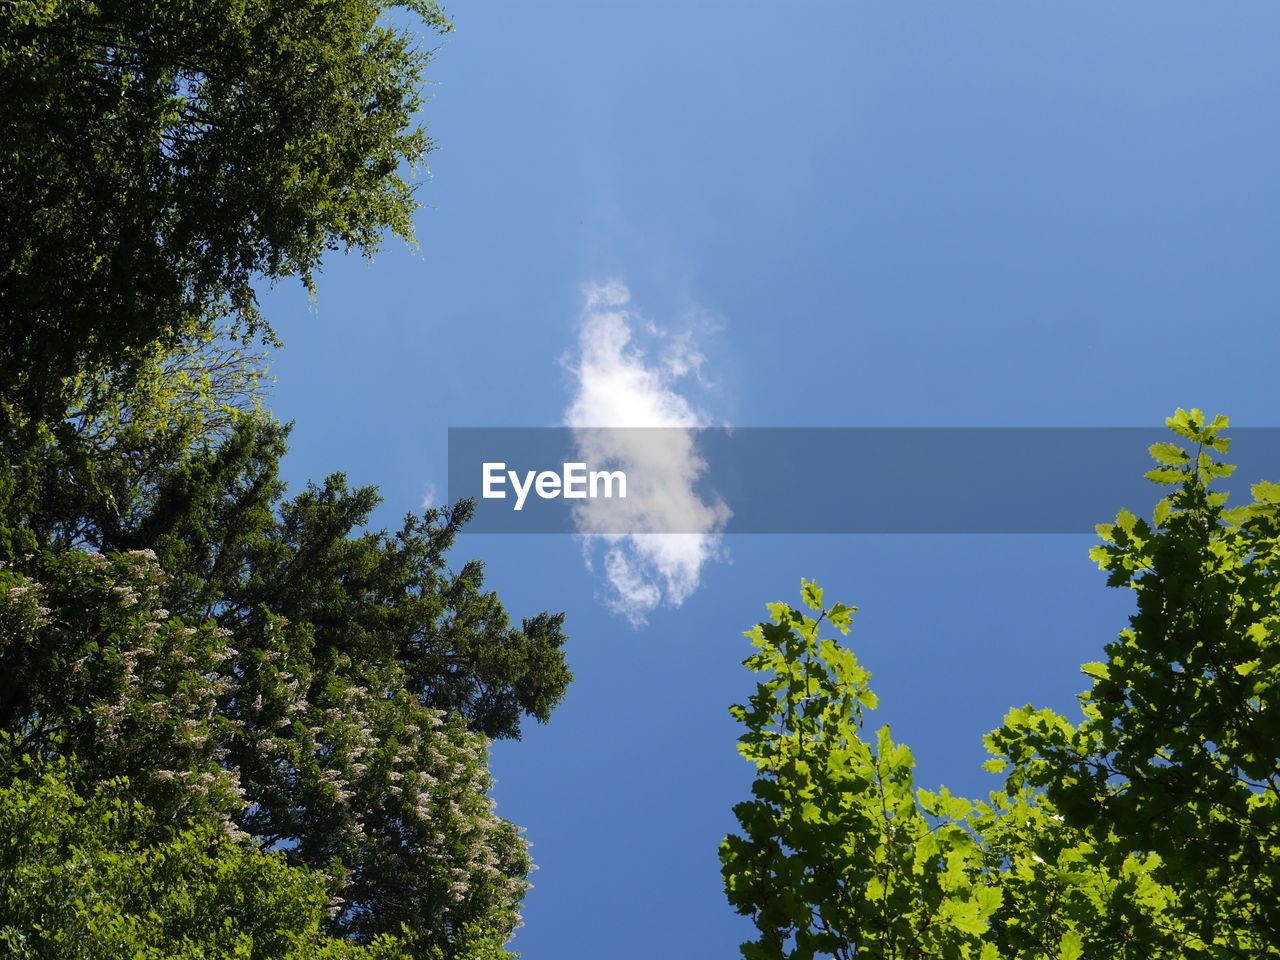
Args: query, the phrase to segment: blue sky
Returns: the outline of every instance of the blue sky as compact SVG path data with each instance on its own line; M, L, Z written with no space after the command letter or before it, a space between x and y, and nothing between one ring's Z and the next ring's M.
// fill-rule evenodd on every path
M619 356L710 421L746 426L1153 425L1181 404L1229 414L1238 425L1279 425L1273 384L1278 342L1276 268L1280 224L1277 8L1274 4L936 2L627 4L596 2L452 4L457 29L433 66L428 119L440 147L421 193L418 252L392 246L374 262L336 259L327 266L314 307L293 284L267 295L264 305L288 345L277 361L276 413L297 421L287 471L293 486L337 469L384 490L386 525L444 488L447 427L561 425L581 388L585 289L612 281L627 288L633 343ZM1086 557L1089 537L743 536L726 539L681 605L659 605L639 628L609 608L610 584L569 536L471 535L459 542L456 562L478 556L513 614L566 609L576 683L550 724L494 751L500 812L526 826L539 864L516 946L528 960L732 956L749 928L724 905L715 850L749 781L725 707L749 691L741 632L761 617L765 601L797 598L800 576L818 578L829 597L862 606L850 643L874 673L884 721L917 752L919 782L976 794L996 786L980 769L982 737L1012 705L1032 702L1069 710L1083 681L1077 671L1122 627L1128 598L1107 588ZM703 359L697 375L673 376L671 345Z

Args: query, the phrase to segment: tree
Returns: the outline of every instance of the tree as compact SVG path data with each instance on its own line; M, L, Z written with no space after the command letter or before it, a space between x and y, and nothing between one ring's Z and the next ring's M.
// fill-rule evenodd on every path
M1210 484L1234 470L1214 457L1229 450L1224 416L1209 421L1198 411L1178 411L1168 424L1192 449L1168 443L1151 448L1159 465L1146 476L1175 489L1156 505L1151 522L1122 511L1115 523L1098 528L1104 543L1091 553L1113 585L1133 590L1138 606L1129 626L1106 650L1107 660L1083 667L1094 683L1081 697L1084 719L1078 726L1047 710L1015 709L990 739L991 748L1009 764L1009 786L1040 788L1070 822L1097 839L1108 838L1113 857L1128 848L1149 851L1161 859L1155 876L1179 891L1178 917L1193 938L1187 956L1271 956L1280 953L1280 660L1280 485L1265 482L1252 486L1253 502L1234 509Z
M784 604L771 604L772 621L748 633L757 651L744 665L765 676L749 703L731 711L746 727L739 749L759 770L751 799L734 809L744 834L729 836L720 849L730 904L754 919L761 937L743 947L743 957L1045 958L1206 958L1280 956L1276 887L1280 861L1276 832L1279 732L1274 719L1280 622L1280 485L1263 483L1253 487L1254 502L1231 511L1209 484L1231 471L1210 455L1226 451L1225 420L1179 410L1168 425L1197 449L1158 444L1151 479L1178 487L1145 521L1123 512L1093 554L1115 584L1136 590L1139 610L1103 662L1083 667L1095 684L1081 699L1086 719L1077 727L1048 710L1016 709L988 739L992 771L1005 770L1005 787L983 803L914 788L911 753L881 729L874 747L862 738L864 711L877 705L854 654L820 633L824 622L848 633L853 609L839 604L823 611L821 590L804 581L803 598L816 617Z
M72 418L52 423L33 418L0 435L7 457L0 465L0 559L79 548L101 552L153 550L170 581L166 601L173 613L215 618L222 626L242 632L269 616L311 626L315 651L365 661L392 658L400 664L415 695L427 706L460 712L475 729L493 737L518 737L522 715L546 722L572 678L563 658L563 615L542 612L513 626L497 595L484 589L483 565L470 561L455 573L448 569L448 553L472 511L467 503L408 516L394 534L363 529L380 499L374 487L350 488L340 473L288 500L277 472L289 431L261 409L267 379L261 358L233 345L210 342L175 354L152 348L139 378L116 374L76 377Z
M87 370L116 369L145 361L152 345L172 350L193 335L206 336L224 320L245 335L271 332L256 308L253 281L298 276L311 288L324 252L338 249L374 251L384 230L412 238L413 187L408 178L433 146L415 116L421 105L420 80L431 53L402 21L386 19L395 7L406 7L431 34L448 32L450 24L432 0L269 0L248 4L234 0L99 0L23 0L0 4L0 206L0 403L58 411L64 382Z
M3 436L11 455L0 468L0 726L35 757L70 761L77 791L120 778L124 796L167 824L218 823L241 842L279 853L289 866L331 876L330 893L342 901L322 923L332 934L363 944L391 934L416 951L462 957L471 949L497 951L516 924L530 861L517 829L491 813L485 736L518 736L523 715L546 721L571 677L563 659L563 616L543 613L514 628L475 561L452 573L447 556L470 511L468 503L409 517L396 534L363 529L379 499L374 488L350 488L339 474L288 499L277 472L288 432L261 408L266 371L243 347L210 341L177 353L151 348L141 376L81 373L73 382L74 417L53 422L28 415ZM30 772L16 767L3 775L20 780Z
M38 549L63 549L75 546L99 547L134 532L154 507L164 485L175 473L221 450L238 450L259 465L239 468L250 478L256 478L284 452L285 431L262 410L269 383L266 359L240 345L208 338L190 339L174 351L151 345L128 366L81 371L61 385L63 404L58 415L34 415L17 404L0 405L0 560ZM250 457L246 444L261 452Z
M385 231L412 239L413 176L432 146L417 118L421 74L431 55L395 8L404 7L430 35L451 27L431 0L183 0L22 0L0 4L0 412L0 737L14 746L0 757L0 877L0 942L16 955L69 960L86 956L502 960L527 882L529 855L517 828L492 813L486 737L517 737L523 716L546 720L570 680L561 649L563 616L542 613L515 627L475 561L451 572L446 558L470 505L411 515L396 533L365 529L379 496L336 474L288 499L278 473L289 430L261 409L266 370L246 344L276 339L255 305L254 282L298 276L311 290L324 253L335 249L373 253Z
M70 785L82 794L113 781L122 800L142 805L158 825L219 829L229 840L279 854L290 865L324 875L336 909L326 924L332 932L365 944L391 933L415 949L460 952L463 932L476 924L503 941L515 926L529 865L526 847L515 827L492 814L484 739L455 716L423 705L407 688L404 673L393 659L362 661L313 651L310 628L275 617L238 633L207 619L175 616L164 606L165 578L149 551L104 555L72 550L27 558L24 571L0 570L0 661L7 684L5 726L24 762L1 771L9 782L32 779L31 767L65 760Z
M215 822L198 822L177 830L162 828L147 806L125 798L129 786L122 778L103 783L86 799L71 786L63 763L28 765L27 776L0 788L0 836L22 839L0 846L0 945L12 960L121 960L203 960L214 957L276 960L410 960L404 944L387 936L364 947L325 935L322 925L328 910L330 881L324 874L288 866L283 856L230 840ZM6 769L21 761L10 754L0 759Z
M245 347L209 336L188 336L177 350L147 344L127 367L85 367L62 383L62 415L10 403L0 433L0 726L37 759L69 761L75 790L87 796L97 783L121 780L126 797L166 824L203 829L212 821L244 844L280 855L289 867L331 877L325 889L341 901L321 925L342 942L373 944L388 934L421 957L497 957L516 924L530 864L518 829L492 814L485 737L517 737L525 715L545 722L571 679L563 658L563 616L542 613L515 627L475 561L450 571L447 554L470 513L469 503L409 516L396 533L364 529L379 499L374 488L351 488L339 473L289 499L278 473L289 429L264 412L265 368ZM0 772L0 785L28 780L32 771L22 765Z
M180 828L162 825L149 807L128 798L129 783L121 778L99 784L87 798L73 789L67 761L42 762L13 756L12 742L0 741L0 769L25 768L25 776L0 789L0 836L21 838L21 842L0 845L0 945L13 960L207 960L220 957L274 960L443 960L439 947L417 952L403 937L382 935L363 945L325 933L325 918L332 912L332 876L289 865L281 852L267 852L227 836L222 824L198 821ZM481 927L469 926L458 933L457 960L519 960L500 948L501 940Z
M922 809L913 788L911 751L893 742L887 727L880 730L875 749L860 737L864 710L876 707L876 698L866 685L869 676L851 652L819 634L822 620L847 633L854 609L838 603L815 619L785 604L769 604L772 620L747 632L758 652L743 663L753 672L767 674L748 703L730 711L748 730L739 740L741 754L758 768L752 799L733 809L746 836L729 836L720 849L729 903L754 919L761 938L741 951L749 960L826 955L841 957L978 957L973 945L1001 898L997 888L978 880L976 844L960 823L965 812L945 793ZM803 586L806 605L817 611L822 607L822 591L807 580Z

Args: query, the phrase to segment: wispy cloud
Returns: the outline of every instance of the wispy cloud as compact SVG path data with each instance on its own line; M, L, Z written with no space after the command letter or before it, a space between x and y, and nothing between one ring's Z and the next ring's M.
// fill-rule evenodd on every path
M428 481L425 485L422 498L419 509L424 510L435 507L441 503L438 486L433 482Z
M671 334L636 314L626 285L613 281L586 288L577 348L567 363L575 379L575 392L565 414L566 425L574 428L665 427L662 431L580 430L575 436L580 458L592 464L609 464L647 477L644 490L629 491L626 502L586 500L575 513L575 527L583 536L584 557L590 569L601 569L608 586L607 605L638 627L661 605L679 606L697 589L705 563L721 555L720 532L731 513L722 502L705 503L694 489L706 466L696 451L696 427L710 425L710 419L678 388L700 379L705 360L691 331ZM597 524L610 523L615 530L619 516L624 517L627 534L601 533ZM642 336L653 345L647 350L639 341ZM691 533L664 533L674 529L699 531Z

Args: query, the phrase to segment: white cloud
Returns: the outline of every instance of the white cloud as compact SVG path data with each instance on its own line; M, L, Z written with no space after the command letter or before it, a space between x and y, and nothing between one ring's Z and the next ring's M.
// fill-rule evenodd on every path
M441 503L438 487L434 482L428 482L425 486L422 500L419 509L424 510L435 507Z
M639 627L659 605L679 606L698 588L703 565L721 555L720 532L731 513L722 502L705 503L694 489L706 466L695 449L696 428L710 422L677 387L690 378L699 379L704 360L691 331L672 335L636 315L626 285L613 281L587 287L576 352L567 363L575 379L575 392L564 417L567 426L578 428L575 438L581 460L646 477L643 490L629 490L626 501L585 500L574 512L576 530L583 535L584 560L594 571L596 554L603 553L602 571L608 586L607 605ZM637 329L656 342L658 349L647 351L637 342ZM592 431L591 427L659 427L668 429ZM627 534L600 532L619 529L620 521Z

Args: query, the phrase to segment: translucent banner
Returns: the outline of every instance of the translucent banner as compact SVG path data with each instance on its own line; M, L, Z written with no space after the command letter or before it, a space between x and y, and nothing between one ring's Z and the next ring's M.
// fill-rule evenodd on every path
M1154 444L1180 441L1164 428L770 428L450 428L448 442L448 493L450 500L474 498L477 515L468 532L632 534L709 533L1089 533L1123 507L1143 517L1168 490L1142 477L1154 464L1147 450ZM1235 474L1215 485L1232 493L1232 504L1247 501L1250 485L1260 480L1280 481L1280 428L1232 428L1230 453L1220 458L1239 466Z

